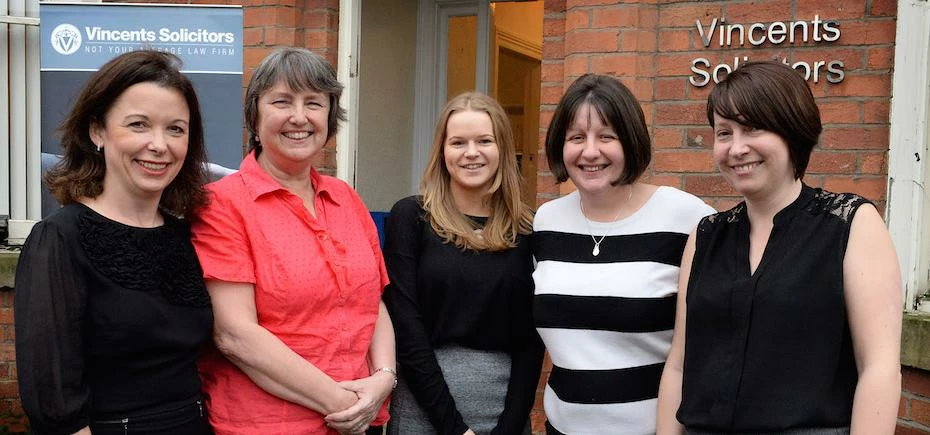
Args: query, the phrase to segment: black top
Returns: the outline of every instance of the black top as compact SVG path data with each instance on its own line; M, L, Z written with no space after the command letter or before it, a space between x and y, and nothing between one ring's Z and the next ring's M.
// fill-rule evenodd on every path
M432 229L417 198L413 196L397 201L386 221L384 255L390 282L383 296L392 319L397 339L397 358L400 372L439 434L461 434L468 428L456 407L432 349L449 343L475 349L505 351L511 355L512 365L504 410L493 433L506 434L522 433L533 404L542 360L543 348L532 322L533 272L531 241L530 235L519 235L516 248L495 252L464 250L444 242ZM486 218L472 218L478 228L484 225Z
M745 203L702 220L697 229L696 249L688 289L682 400L677 419L687 427L702 430L730 432L765 432L799 428L849 426L851 419L853 397L858 378L847 317L844 295L843 263L852 219L858 207L868 201L854 194L835 194L803 185L799 198L775 215L773 228L761 260L754 274L750 274L749 251L750 224Z
M198 261L190 241L188 224L164 214L165 225L148 229L127 226L108 219L79 203L60 209L34 227L23 248L15 277L16 355L21 399L34 434L71 434L92 422L147 414L196 397L201 386L194 361L199 349L211 336L213 318Z

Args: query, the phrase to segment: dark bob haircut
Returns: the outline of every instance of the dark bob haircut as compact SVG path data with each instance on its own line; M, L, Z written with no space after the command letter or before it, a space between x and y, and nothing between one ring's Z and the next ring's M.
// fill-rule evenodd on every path
M249 135L248 152L261 147L257 132L259 99L262 95L280 82L284 82L293 91L313 90L327 95L329 105L327 123L327 141L337 133L340 121L346 121L346 111L339 103L344 86L338 81L334 70L330 64L320 56L304 48L286 47L277 49L263 59L252 75L245 94L244 109L245 122Z
M822 131L820 113L811 91L802 75L788 66L776 61L747 62L732 72L714 88L708 98L707 115L710 126L714 127L714 114L749 127L773 132L782 138L787 144L796 179L802 178L808 165L812 151Z
M630 90L614 77L602 75L586 74L577 79L567 90L558 105L548 128L545 143L547 158L551 171L560 183L568 180L568 174L563 158L563 150L567 132L583 104L588 103L595 109L602 122L612 127L618 135L624 156L624 167L620 177L612 182L613 185L632 183L640 177L649 165L652 153L650 139L643 112L637 100Z
M179 173L161 194L160 208L176 216L185 216L204 204L206 196L203 187L206 177L204 165L207 160L205 151L203 127L199 102L191 82L180 72L181 60L172 54L151 50L137 50L117 56L105 64L88 80L75 99L75 103L59 128L63 156L60 162L45 174L45 181L55 198L64 205L76 202L82 198L93 198L102 193L106 166L103 152L98 152L90 137L91 127L104 127L107 114L118 98L131 86L142 83L153 83L163 88L178 91L186 101L190 117L187 154Z

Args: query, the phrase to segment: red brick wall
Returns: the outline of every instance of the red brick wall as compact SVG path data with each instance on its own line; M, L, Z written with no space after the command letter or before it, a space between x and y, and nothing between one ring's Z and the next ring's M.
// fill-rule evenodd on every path
M19 399L16 374L14 332L13 305L13 293L9 287L0 287L0 434L26 432L27 422Z
M747 55L752 59L786 58L790 61L840 60L845 63L845 80L835 85L822 78L812 88L823 113L824 133L811 160L805 182L832 190L857 192L883 205L886 188L889 112L895 31L896 1L888 0L834 2L831 6L817 2L774 0L734 3L726 2L629 1L620 3L604 0L547 0L545 9L542 87L541 139L562 91L577 77L588 72L617 75L641 101L654 137L655 157L646 178L652 182L681 188L700 196L719 209L731 206L736 199L735 194L717 174L710 157L712 137L704 115L705 100L713 84L698 89L688 82L692 58L705 57L714 65ZM700 18L706 27L712 18L726 17L727 23L748 25L757 22L812 20L816 14L825 20L838 20L841 36L837 42L771 44L721 47L716 36L705 49L694 21ZM544 158L539 159L538 203L542 203L560 194Z
M923 435L930 434L930 372L918 369L903 367L902 372L903 383L901 400L899 405L897 435Z

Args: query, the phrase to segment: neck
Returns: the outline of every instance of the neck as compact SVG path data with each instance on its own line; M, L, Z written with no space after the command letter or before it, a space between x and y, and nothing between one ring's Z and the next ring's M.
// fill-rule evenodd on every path
M482 217L490 216L490 195L483 190L471 189L464 189L451 182L450 190L457 209L462 213L469 216Z
M637 183L632 184L626 185L618 185L606 191L595 194L587 194L579 191L580 200L582 209L586 218L592 221L601 222L612 222L617 220L625 213L632 213L631 206Z
M293 193L301 197L308 195L312 197L313 191L312 181L310 175L312 165L308 163L306 164L286 164L276 161L270 156L268 152L263 152L257 156L258 165L269 175L287 189Z
M153 198L142 198L130 196L117 197L117 195L108 194L106 188L103 193L94 198L82 198L80 202L109 219L130 226L144 228L154 228L163 224L163 219L158 209L160 195Z
M745 200L750 221L760 223L767 222L771 222L776 214L796 200L800 194L802 188L802 184L800 180L795 180L793 183L780 190L769 195L756 198L746 197Z

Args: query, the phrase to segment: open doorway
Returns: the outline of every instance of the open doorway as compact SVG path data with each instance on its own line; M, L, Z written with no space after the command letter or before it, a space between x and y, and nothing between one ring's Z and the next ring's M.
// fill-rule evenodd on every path
M474 90L487 93L500 101L514 125L520 169L526 186L525 200L535 207L536 165L539 136L539 105L543 9L543 1L492 2L488 0L380 0L376 2L360 2L359 75L355 185L362 198L372 211L387 211L396 200L417 192L420 179L427 160L438 113L447 100L461 91Z

